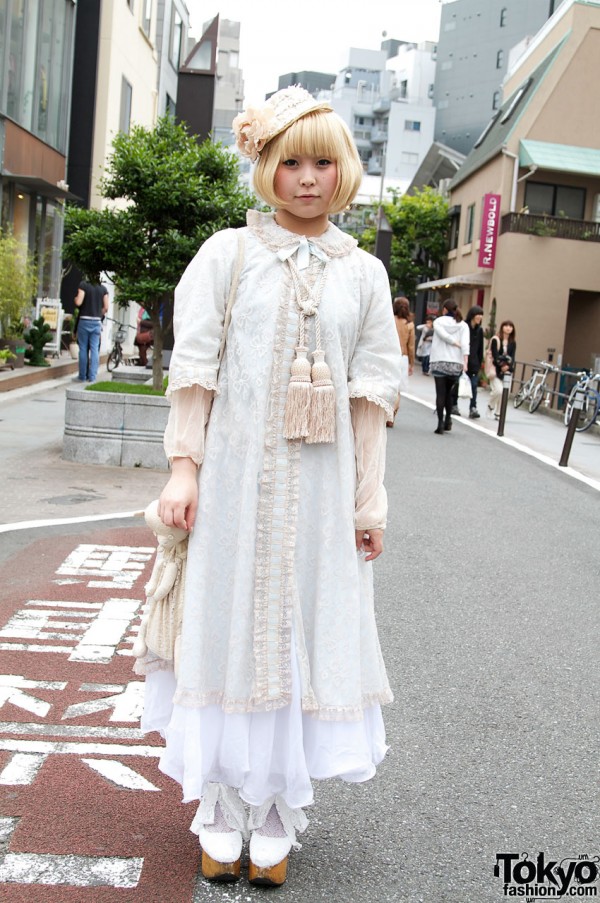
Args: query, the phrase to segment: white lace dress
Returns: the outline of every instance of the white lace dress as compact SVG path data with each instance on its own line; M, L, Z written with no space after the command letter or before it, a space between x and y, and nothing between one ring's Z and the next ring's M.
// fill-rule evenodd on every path
M210 782L237 788L243 800L257 807L276 794L292 809L312 803L311 779L338 776L354 782L370 778L387 750L380 705L392 699L380 650L374 614L372 566L356 551L354 529L385 526L386 497L382 484L386 419L391 417L398 392L400 357L385 268L333 225L313 243L319 256L310 255L309 278L317 279L324 254L329 261L320 310L322 341L336 391L336 442L328 445L283 439L283 412L298 330L298 310L284 257L299 244L299 236L279 227L272 216L250 212L245 237L244 263L220 371L216 361L237 243L236 230L227 230L208 239L187 269L176 292L175 319L176 343L170 366L170 390L173 406L166 442L168 456L191 455L199 464L199 511L189 545L184 614L177 679L168 663L143 661L147 682L143 729L162 731L167 741L160 768L182 784L184 800L199 799ZM205 434L203 428L214 393Z

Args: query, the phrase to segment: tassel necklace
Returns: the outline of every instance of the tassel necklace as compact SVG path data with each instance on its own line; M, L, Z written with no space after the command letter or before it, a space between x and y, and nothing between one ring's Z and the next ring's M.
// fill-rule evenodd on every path
M292 363L284 416L284 437L288 439L303 439L308 443L333 443L335 439L336 417L336 399L330 369L326 362L321 340L321 328L318 308L322 297L327 271L328 257L303 237L298 247L298 261L302 269L308 266L309 252L324 262L319 278L314 292L302 277L298 266L291 256L297 249L279 251L280 259L285 260L290 270L299 314L298 342L295 359ZM306 341L306 319L312 315L315 319L315 349L312 353L313 362L312 367L307 356L309 351Z

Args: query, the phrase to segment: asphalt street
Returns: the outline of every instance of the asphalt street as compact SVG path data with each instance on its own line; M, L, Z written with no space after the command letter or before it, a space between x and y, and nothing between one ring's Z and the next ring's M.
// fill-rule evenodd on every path
M498 854L515 853L515 861L544 857L558 862L599 855L600 817L597 806L600 691L597 663L599 559L597 547L598 489L460 419L448 435L435 436L432 413L422 400L404 399L395 428L388 431L387 484L390 506L385 555L376 563L376 605L381 643L396 701L384 710L390 750L375 779L360 786L334 782L316 783L316 801L301 852L292 856L288 883L276 893L279 901L491 903L505 899L502 875L493 874ZM87 517L139 509L158 493L166 475L101 467L85 474L75 465L60 461L60 387L36 397L47 440L0 441L0 457L9 507L3 523L47 517ZM145 856L139 890L59 887L6 883L4 900L12 901L202 901L247 901L264 895L246 883L216 888L197 876L197 852L191 850L177 789L160 777L151 754L142 773L163 792L146 794L145 817L156 808L162 846L179 852L179 883L157 867L161 854L152 838L142 840L146 823L122 855ZM119 518L101 523L90 521L0 532L0 629L30 599L54 599L56 564L81 543L116 548L127 538L136 549L153 543L140 518ZM28 798L9 786L0 786L0 816L22 816L24 826L15 848L41 852L27 832ZM122 801L112 809L96 785L85 785L80 792L98 793L100 823L88 829L106 832ZM18 479L32 486L19 512L14 487ZM60 799L54 802L62 825L77 817L78 809L61 808ZM4 707L0 738L16 715L9 701ZM1 428L11 421L5 401L0 406ZM46 483L34 470L48 466L52 467ZM126 681L121 658L119 674L109 681ZM10 652L12 673L18 656ZM167 798L173 817L164 814Z

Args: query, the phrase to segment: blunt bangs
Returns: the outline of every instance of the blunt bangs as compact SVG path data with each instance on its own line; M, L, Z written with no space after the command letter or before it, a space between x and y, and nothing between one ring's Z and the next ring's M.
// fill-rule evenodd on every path
M280 135L271 140L264 148L257 162L253 180L254 188L261 198L274 208L283 207L283 201L276 195L274 186L277 169L282 161L299 155L329 159L337 163L337 185L328 213L337 213L346 208L354 198L362 182L363 168L351 135L344 121L335 112L315 111L294 122Z

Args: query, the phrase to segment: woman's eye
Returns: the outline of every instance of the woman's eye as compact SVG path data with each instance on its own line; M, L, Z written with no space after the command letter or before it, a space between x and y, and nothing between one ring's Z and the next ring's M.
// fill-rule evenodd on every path
M292 167L297 165L297 161L293 159L290 159L282 161L282 165L286 166L287 167Z
M321 167L323 167L327 166L331 164L331 160L327 159L328 158L324 158L317 161L317 165Z

